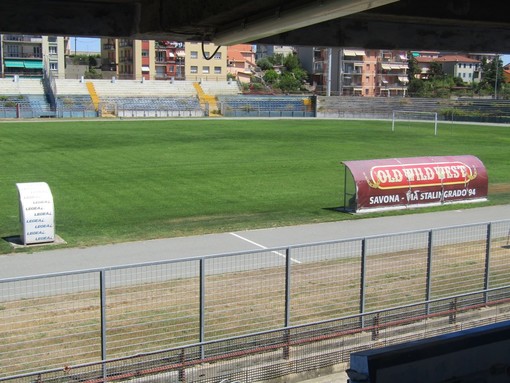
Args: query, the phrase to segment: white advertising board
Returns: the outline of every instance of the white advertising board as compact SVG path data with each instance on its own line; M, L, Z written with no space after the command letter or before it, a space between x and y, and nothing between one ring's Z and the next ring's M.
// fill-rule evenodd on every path
M35 182L31 183L17 183L16 185L18 190L20 207L20 218L23 229L22 240L24 245L40 243L54 242L55 238L54 207L53 198L48 184L44 182Z

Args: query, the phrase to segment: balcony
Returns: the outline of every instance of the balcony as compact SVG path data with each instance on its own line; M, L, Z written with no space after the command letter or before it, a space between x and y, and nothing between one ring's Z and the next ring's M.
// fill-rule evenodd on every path
M121 39L119 42L119 47L121 48L128 47L132 47L133 45L133 41L131 40Z
M6 42L17 42L38 43L42 43L42 36L21 35L4 35L3 41Z
M5 52L4 54L4 58L31 58L38 59L42 58L42 53L28 53L20 52L22 53L10 52Z
M347 68L341 73L344 75L359 75L363 74L361 68Z

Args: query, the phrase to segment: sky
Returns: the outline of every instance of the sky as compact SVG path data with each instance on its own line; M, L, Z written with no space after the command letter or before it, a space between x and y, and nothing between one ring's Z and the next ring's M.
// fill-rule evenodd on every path
M72 52L76 51L81 52L79 51L92 52L100 52L100 39L96 38L75 37L71 37L70 42L70 48Z
M76 48L76 51L99 52L100 50L100 39L97 38L73 37L71 39L71 51L74 51ZM510 63L510 54L502 56L502 60L504 65Z

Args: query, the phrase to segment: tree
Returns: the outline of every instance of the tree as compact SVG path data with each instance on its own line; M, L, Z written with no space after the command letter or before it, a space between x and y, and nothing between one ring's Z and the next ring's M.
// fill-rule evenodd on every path
M273 65L269 58L261 58L256 62L257 66L261 68L262 71L273 69Z
M292 72L285 72L280 78L278 85L281 90L285 92L293 91L295 90L299 90L301 86L301 82L295 78L295 77Z
M90 68L89 70L84 73L84 78L89 79L100 79L102 78L102 74L98 72L93 68Z
M489 91L497 90L501 89L504 82L503 71L503 61L497 56L493 60L489 62L484 58L482 61L481 70L482 68L482 77L479 85L480 89L485 89Z
M308 77L308 73L302 68L298 56L291 54L285 56L282 54L275 54L257 61L257 65L265 72L262 77L265 82L275 88L280 88L283 92L299 91ZM278 65L278 69L281 73L281 74L273 68Z
M274 54L268 58L273 65L281 66L284 65L284 55L280 53L275 53L277 54Z
M300 64L298 56L293 54L288 54L290 55L285 56L283 63L284 66L286 70L291 72L295 70L296 69L300 68Z
M271 84L272 85L277 83L279 78L279 76L277 72L273 69L271 69L266 71L263 77L264 80L267 84Z
M428 71L429 77L429 79L433 80L436 79L443 79L444 77L444 72L441 64L436 61L432 61L430 64L429 73Z
M408 87L408 92L411 97L423 97L424 95L424 87L425 89L424 81L420 79L415 78L411 78L409 82Z
M417 75L421 73L421 69L419 67L416 59L413 55L411 51L407 51L408 63L408 71L407 71L409 83L410 83L415 79Z
M88 63L89 69L97 67L97 60L95 56L89 55L88 58Z

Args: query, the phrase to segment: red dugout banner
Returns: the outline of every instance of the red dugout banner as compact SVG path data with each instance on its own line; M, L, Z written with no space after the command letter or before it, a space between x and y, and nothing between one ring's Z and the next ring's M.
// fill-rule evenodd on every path
M380 209L415 207L445 203L482 201L487 199L488 185L488 179L486 170L483 164L477 157L469 155L457 156L422 157L345 161L343 163L352 175L355 186L355 201L351 201L344 207L361 211L371 209Z

